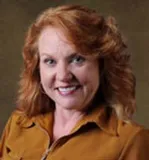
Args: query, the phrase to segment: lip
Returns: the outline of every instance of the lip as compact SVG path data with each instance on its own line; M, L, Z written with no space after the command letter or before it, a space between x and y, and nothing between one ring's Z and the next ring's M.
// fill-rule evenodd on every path
M60 88L66 88L77 87L78 88L82 86L78 84L74 84L70 85L63 85L65 86L61 85L60 85L54 88L58 90Z
M68 85L70 86L66 85L68 86L61 86L56 88L59 94L63 96L66 96L74 94L81 86L79 85ZM67 90L63 91L60 91L59 88L73 88L74 86L74 89Z

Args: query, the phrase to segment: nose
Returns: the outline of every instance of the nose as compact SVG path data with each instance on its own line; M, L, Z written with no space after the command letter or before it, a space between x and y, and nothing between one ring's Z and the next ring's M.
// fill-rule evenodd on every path
M56 76L57 80L64 82L69 82L73 77L73 75L69 67L69 65L63 62L59 64L58 63L57 70Z

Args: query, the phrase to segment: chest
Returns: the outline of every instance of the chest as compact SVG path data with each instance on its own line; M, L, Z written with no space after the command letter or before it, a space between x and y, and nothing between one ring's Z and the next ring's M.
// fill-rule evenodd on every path
M106 136L101 132L102 133L98 133L98 131L89 131L89 132L79 135L73 137L68 140L64 138L61 142L57 143L57 145L54 144L52 145L47 157L47 160L91 160L118 160L123 147L117 138L113 138ZM54 149L53 147L54 145Z
M76 133L70 136L66 136L59 139L51 145L50 137L47 132L43 129L38 127L33 127L33 128L21 130L17 133L19 134L14 133L10 133L5 145L5 150L3 158L4 160L71 160L113 160L118 159L118 157L122 149L122 145L121 144L119 138L111 136L110 136L102 131L98 128L94 128ZM42 157L45 157L45 159L42 159Z

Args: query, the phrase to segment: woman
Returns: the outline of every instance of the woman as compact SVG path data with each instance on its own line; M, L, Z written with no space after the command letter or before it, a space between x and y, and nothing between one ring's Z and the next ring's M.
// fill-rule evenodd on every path
M130 56L126 51L126 46L124 43L113 18L108 18L107 20L95 11L82 6L74 5L67 5L49 9L42 13L32 25L27 34L23 51L24 67L21 77L16 111L11 116L6 126L1 140L0 153L1 159L7 160L65 160L148 160L149 152L149 131L131 121L131 118L135 110L135 79L133 75L129 61Z

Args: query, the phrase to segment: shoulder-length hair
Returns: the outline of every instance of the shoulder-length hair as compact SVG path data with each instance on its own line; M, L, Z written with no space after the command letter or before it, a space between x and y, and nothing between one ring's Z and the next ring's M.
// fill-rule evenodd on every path
M40 34L43 29L48 26L57 27L61 28L70 42L74 45L79 52L83 54L96 56L99 58L100 70L100 86L98 91L95 97L96 102L103 101L107 105L114 108L119 118L123 119L127 119L131 117L135 110L136 103L135 100L135 78L132 72L130 61L130 54L126 50L127 47L124 42L115 22L114 18L110 17L106 19L95 11L86 7L81 6L77 5L66 5L54 8L50 8L45 11L40 15L38 17L29 28L25 41L23 49L23 53L24 67L21 74L20 85L17 102L17 109L24 112L27 116L31 117L39 114L48 112L54 107L54 103L44 92L40 83L39 62L39 56L37 42Z

